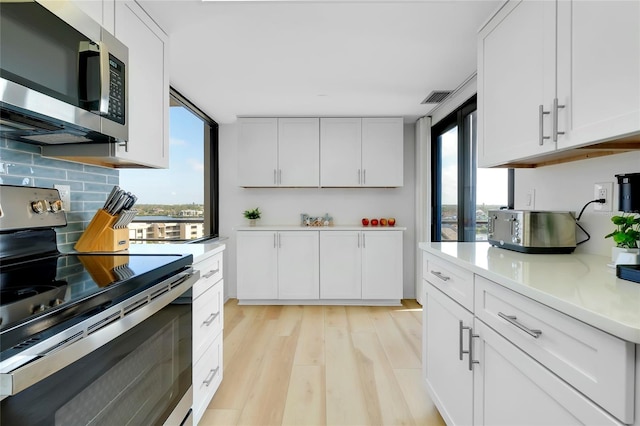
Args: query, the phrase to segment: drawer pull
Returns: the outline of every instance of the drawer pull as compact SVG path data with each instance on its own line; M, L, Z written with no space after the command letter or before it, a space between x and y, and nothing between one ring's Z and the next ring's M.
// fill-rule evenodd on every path
M220 368L219 366L214 369L210 370L210 371L207 377L203 382L204 385L208 387L211 383L217 374Z
M202 324L206 326L212 325L210 324L219 316L220 312L216 312L218 313L211 314Z
M469 371L473 371L473 364L479 364L480 362L476 360L473 359L473 338L477 338L481 337L477 334L473 334L473 330L470 326L469 329L469 335L468 339L469 349L468 351L469 357L468 367Z
M218 265L218 268L214 270L211 270L207 273L203 275L203 278L209 278L214 275L218 273L219 273L220 269Z
M535 338L538 338L542 334L542 330L534 330L527 327L518 322L516 316L512 316L506 315L499 311L498 316L502 318L511 324Z
M444 281L446 281L450 280L450 277L448 276L443 275L441 272L432 270L429 272Z
M463 321L459 320L459 360L462 361L463 359L463 355L465 354L469 354L469 350L463 350L463 330L470 330L470 334L471 332L471 327L468 327L463 325Z

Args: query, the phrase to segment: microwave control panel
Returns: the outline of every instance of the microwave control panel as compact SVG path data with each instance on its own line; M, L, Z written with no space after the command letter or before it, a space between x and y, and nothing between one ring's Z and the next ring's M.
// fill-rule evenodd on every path
M125 79L125 65L110 53L109 57L110 73L109 108L107 116L110 119L121 124L125 124L125 118L126 114L125 109L126 90Z

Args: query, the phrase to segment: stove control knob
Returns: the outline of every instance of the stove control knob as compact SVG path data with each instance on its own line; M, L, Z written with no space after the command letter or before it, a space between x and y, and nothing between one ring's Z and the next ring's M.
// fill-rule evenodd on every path
M56 201L49 202L49 211L53 212L51 213L56 213L62 210L63 210L63 205L61 200L54 200Z
M31 205L32 210L37 214L41 214L45 213L48 209L48 204L46 200L38 200L32 202Z

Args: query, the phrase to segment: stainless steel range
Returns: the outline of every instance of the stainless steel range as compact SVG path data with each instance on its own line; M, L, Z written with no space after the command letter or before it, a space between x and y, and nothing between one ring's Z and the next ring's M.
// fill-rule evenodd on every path
M156 255L60 253L57 248L55 227L66 226L65 212L57 190L53 189L0 185L0 423L9 425L70 424L188 424L191 405L191 376L192 318L190 288L198 277L191 267L193 256L180 254Z

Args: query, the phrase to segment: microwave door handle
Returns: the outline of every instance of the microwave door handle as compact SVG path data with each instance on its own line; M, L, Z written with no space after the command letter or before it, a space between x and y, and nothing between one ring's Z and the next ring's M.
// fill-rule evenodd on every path
M110 76L109 53L107 44L103 42L99 42L100 60L100 88L99 111L100 115L107 115L109 111L110 93Z

